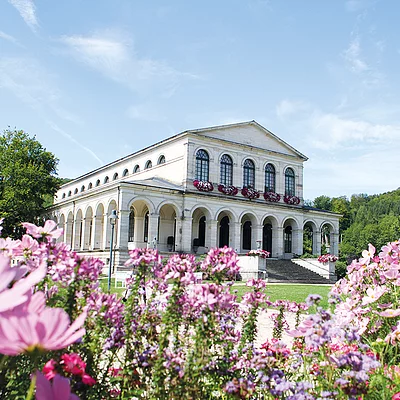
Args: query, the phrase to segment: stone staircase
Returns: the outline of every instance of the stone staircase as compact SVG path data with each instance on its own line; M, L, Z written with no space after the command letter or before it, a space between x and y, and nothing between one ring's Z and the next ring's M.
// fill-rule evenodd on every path
M268 275L268 282L273 283L288 283L311 284L332 284L336 282L333 280L327 279L316 273L307 269L296 264L290 260L279 260L267 259L266 266L267 271Z

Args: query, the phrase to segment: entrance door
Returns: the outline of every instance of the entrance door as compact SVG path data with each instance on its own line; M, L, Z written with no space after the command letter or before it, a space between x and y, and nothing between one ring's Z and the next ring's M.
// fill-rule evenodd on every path
M229 246L229 218L230 217L226 216L222 218L220 223L219 242L219 247Z
M272 225L270 224L265 224L263 228L263 246L262 248L272 254Z

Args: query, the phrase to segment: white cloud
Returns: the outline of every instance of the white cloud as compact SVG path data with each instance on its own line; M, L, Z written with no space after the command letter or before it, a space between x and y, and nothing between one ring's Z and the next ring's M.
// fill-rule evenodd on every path
M282 119L291 115L299 112L308 109L309 105L306 102L298 101L282 100L276 107L276 113L278 117Z
M368 64L361 58L361 52L360 39L358 35L350 41L349 47L344 51L344 57L348 64L351 71L357 73L363 72L368 70L369 68Z
M284 120L290 120L290 124L299 132L304 131L304 136L307 140L309 145L318 149L331 150L342 149L348 146L361 147L372 145L394 143L400 139L400 125L397 124L377 123L372 120L367 120L368 116L364 113L360 112L360 118L349 118L345 116L345 110L341 107L342 113L324 112L310 104L303 102L284 100L277 105L277 114ZM368 112L370 118L379 117L378 110Z
M10 4L11 4L15 7L22 17L27 25L34 31L36 31L36 29L39 25L36 16L36 8L34 3L33 0L8 0Z
M129 118L136 120L153 121L151 122L163 121L166 119L157 109L154 105L146 104L140 104L142 105L137 105L129 107L127 111L127 114Z
M0 31L0 38L4 39L5 40L9 41L15 44L20 45L16 38L12 37L14 36L9 35L2 31Z
M188 79L198 78L194 75L180 72L171 67L165 62L142 57L138 56L134 49L132 42L127 38L116 32L106 31L106 32L94 34L90 36L82 36L78 35L70 36L65 36L60 39L67 47L71 55L79 61L96 70L108 78L125 85L135 91L159 90L164 97L168 97L172 96L181 79Z
M315 147L321 149L334 149L345 146L354 145L362 145L366 143L383 143L400 138L400 125L380 124L374 124L366 121L347 119L335 114L315 112L309 120L313 133L311 140L311 144Z
M56 86L55 80L35 59L15 58L0 58L0 88L4 88L8 90L21 101L37 112L38 115L54 130L70 140L73 143L85 150L101 164L103 164L101 159L91 150L79 142L71 135L67 133L54 122L51 117L54 115L68 121L76 123L81 123L79 118L59 105L61 95Z

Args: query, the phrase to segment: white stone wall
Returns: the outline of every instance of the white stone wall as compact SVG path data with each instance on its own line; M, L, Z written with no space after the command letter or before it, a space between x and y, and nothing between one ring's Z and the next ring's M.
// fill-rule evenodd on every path
M294 207L283 202L275 203L265 201L262 196L256 200L250 200L243 197L240 192L235 196L228 196L217 191L220 178L220 160L223 154L229 154L233 161L233 184L240 189L243 185L243 162L247 157L255 162L256 189L262 193L264 189L264 172L266 163L272 163L276 170L276 192L284 194L284 170L290 166L296 174L296 195L301 198L303 194L303 162L307 159L288 145L253 122L227 128L192 131L179 135L87 174L63 186L58 193L58 198L50 212L65 231L62 239L78 251L96 255L107 261L110 252L111 228L109 220L112 210L117 210L118 218L114 233L113 247L116 253L115 262L121 265L128 256L128 248L153 246L154 237L159 251L169 251L168 237L175 236L172 251L193 252L193 239L199 236L199 220L203 215L206 219L204 250L219 246L222 233L221 222L224 217L229 219L228 227L229 231L228 244L239 253L247 253L249 249L243 247L243 229L245 222L251 226L251 249L257 249L263 242L263 232L265 224L272 224L272 257L291 258L293 254L302 254L303 244L303 229L306 223L312 227L314 238L313 254L320 254L322 225L327 224L331 229L331 254L338 254L339 215L306 209L301 204ZM214 190L208 193L200 192L193 186L196 165L195 154L198 149L206 149L210 157L210 181L214 183ZM292 229L292 253L284 253L284 229L289 225ZM129 218L131 211L134 216L134 239L128 242ZM154 167L143 171L146 160L151 160ZM161 155L165 155L166 163L157 166L157 161ZM152 178L163 178L167 184L159 185ZM140 167L140 172L133 174L133 168L137 163ZM110 178L108 183L103 183L106 175ZM123 177L123 170L128 170L128 174ZM96 187L97 179L101 184ZM119 177L113 180L115 173ZM167 187L169 182L174 184Z

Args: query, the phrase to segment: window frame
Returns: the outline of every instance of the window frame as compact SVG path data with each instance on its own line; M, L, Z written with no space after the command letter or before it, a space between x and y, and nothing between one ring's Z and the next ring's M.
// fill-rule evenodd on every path
M203 149L199 149L196 153L196 157L195 159L196 163L195 174L195 178L200 181L209 181L209 159L210 159L209 155L207 151Z
M255 165L254 161L248 158L243 162L243 188L255 188Z
M223 154L220 161L220 183L226 186L232 186L233 182L233 162L232 157L227 154Z

